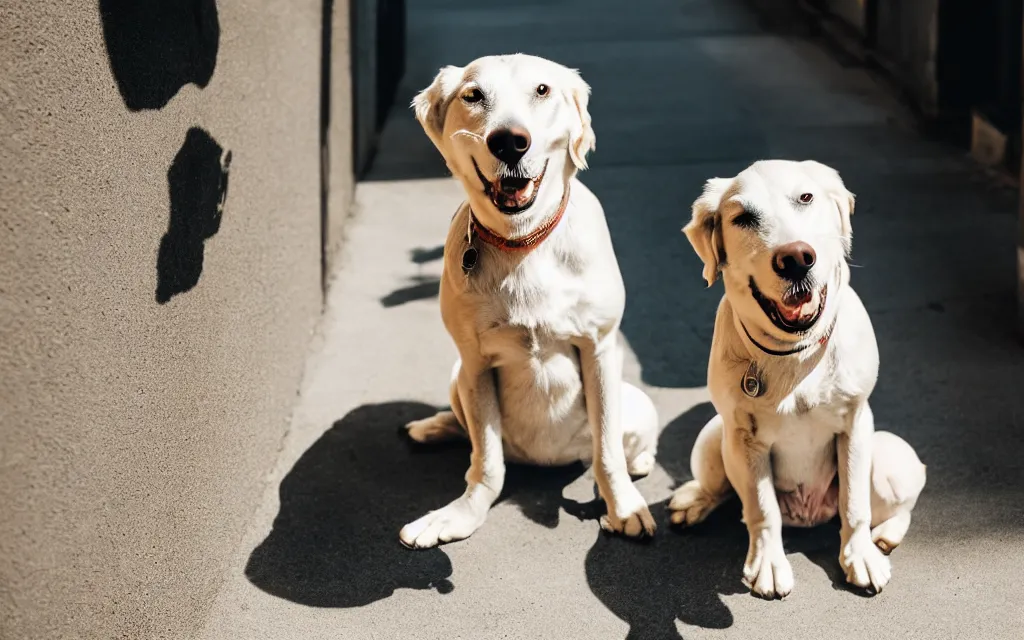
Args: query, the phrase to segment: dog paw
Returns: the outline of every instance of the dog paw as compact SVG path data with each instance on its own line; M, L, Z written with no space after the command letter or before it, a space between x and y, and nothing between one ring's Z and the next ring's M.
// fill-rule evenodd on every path
M901 512L872 529L871 534L872 539L875 544L887 557L894 549L900 545L906 533L910 523L910 516L909 512Z
M881 550L871 539L868 535L855 535L842 543L839 561L846 575L847 582L857 587L871 590L877 594L887 585L891 577L891 563Z
M786 557L781 541L772 541L769 533L765 531L760 533L752 533L750 545L743 571L743 581L755 595L768 599L784 598L791 593L794 585L794 579L791 565Z
M399 535L402 544L412 549L421 549L433 547L439 544L467 538L481 526L486 517L486 510L482 513L464 498L459 498L441 509L431 512L402 528Z
M640 453L628 462L627 469L630 476L637 477L641 477L649 475L654 469L656 462L655 456L651 453L646 451Z
M669 508L671 512L671 522L676 525L685 526L692 526L704 520L718 504L718 499L708 494L697 480L691 480L676 489L669 504Z
M454 413L447 411L442 411L431 417L410 422L405 425L407 435L413 440L422 444L444 441L466 437L464 431L459 424Z
M601 526L605 531L622 534L628 537L634 538L653 535L656 529L656 524L645 500L633 484L629 483L616 490L614 499L606 499L607 509L607 514L601 518Z

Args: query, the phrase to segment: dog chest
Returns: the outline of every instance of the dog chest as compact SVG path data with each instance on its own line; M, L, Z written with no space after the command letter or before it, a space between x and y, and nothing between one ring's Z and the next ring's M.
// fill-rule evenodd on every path
M557 261L547 256L537 256L537 260L526 260L494 286L486 297L486 302L478 308L478 328L482 341L510 343L528 353L537 353L552 347L562 350L551 343L568 342L593 332L600 321L598 309L589 298L583 279L571 273Z
M491 358L495 366L506 366L512 363L530 363L527 367L533 369L543 367L545 363L556 357L563 358L571 358L578 369L578 354L570 339L573 323L569 322L564 326L557 324L523 324L507 322L495 324L480 334L480 346L482 354Z

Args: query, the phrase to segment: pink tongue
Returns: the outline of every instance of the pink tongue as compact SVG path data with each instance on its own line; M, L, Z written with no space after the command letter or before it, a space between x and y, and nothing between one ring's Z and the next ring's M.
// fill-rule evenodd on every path
M791 321L799 319L803 305L801 304L794 307L790 307L780 304L779 309L781 313L786 319Z
M808 305L813 299L813 292L801 292L791 296L784 298L782 303L778 305L779 311L787 320L792 321L799 319L803 314L804 307Z

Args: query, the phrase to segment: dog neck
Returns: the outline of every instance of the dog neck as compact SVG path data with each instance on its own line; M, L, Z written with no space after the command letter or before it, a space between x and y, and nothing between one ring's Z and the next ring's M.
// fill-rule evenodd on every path
M505 251L527 251L537 246L547 238L558 225L564 215L569 201L570 191L570 184L566 183L561 201L553 214L532 231L524 236L513 238L506 238L488 228L479 221L472 209L470 209L470 235L492 246Z

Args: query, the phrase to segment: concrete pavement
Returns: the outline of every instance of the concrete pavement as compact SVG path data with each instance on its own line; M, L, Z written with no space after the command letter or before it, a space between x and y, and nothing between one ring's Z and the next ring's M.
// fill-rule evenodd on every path
M569 0L528 5L460 0L409 0L409 70L369 181L361 183L326 312L276 470L211 613L203 637L220 639L449 638L1017 638L1024 621L1018 574L1024 565L1024 353L1013 337L1015 193L976 172L961 152L920 138L902 109L862 69L844 66L814 41L767 32L746 5L731 0L618 2ZM638 544L600 534L591 478L584 469L511 469L506 498L470 540L416 553L398 545L401 525L459 495L467 462L466 448L416 449L397 434L402 423L445 405L453 348L441 324L436 299L441 242L461 194L404 104L443 65L518 49L578 67L594 90L591 106L599 149L583 179L605 206L629 296L622 331L629 348L626 376L650 390L664 423L658 470L639 484L662 526L652 543ZM673 488L689 478L689 446L711 413L704 382L713 315L721 290L705 290L698 261L679 231L705 178L734 174L755 159L771 157L820 160L837 168L858 198L854 223L854 284L872 314L883 359L880 380L872 399L878 426L906 437L929 467L929 480L906 542L892 555L894 579L883 594L867 599L842 586L836 526L786 533L797 582L793 596L779 603L754 599L739 582L747 542L735 503L686 534L669 530L664 505Z

